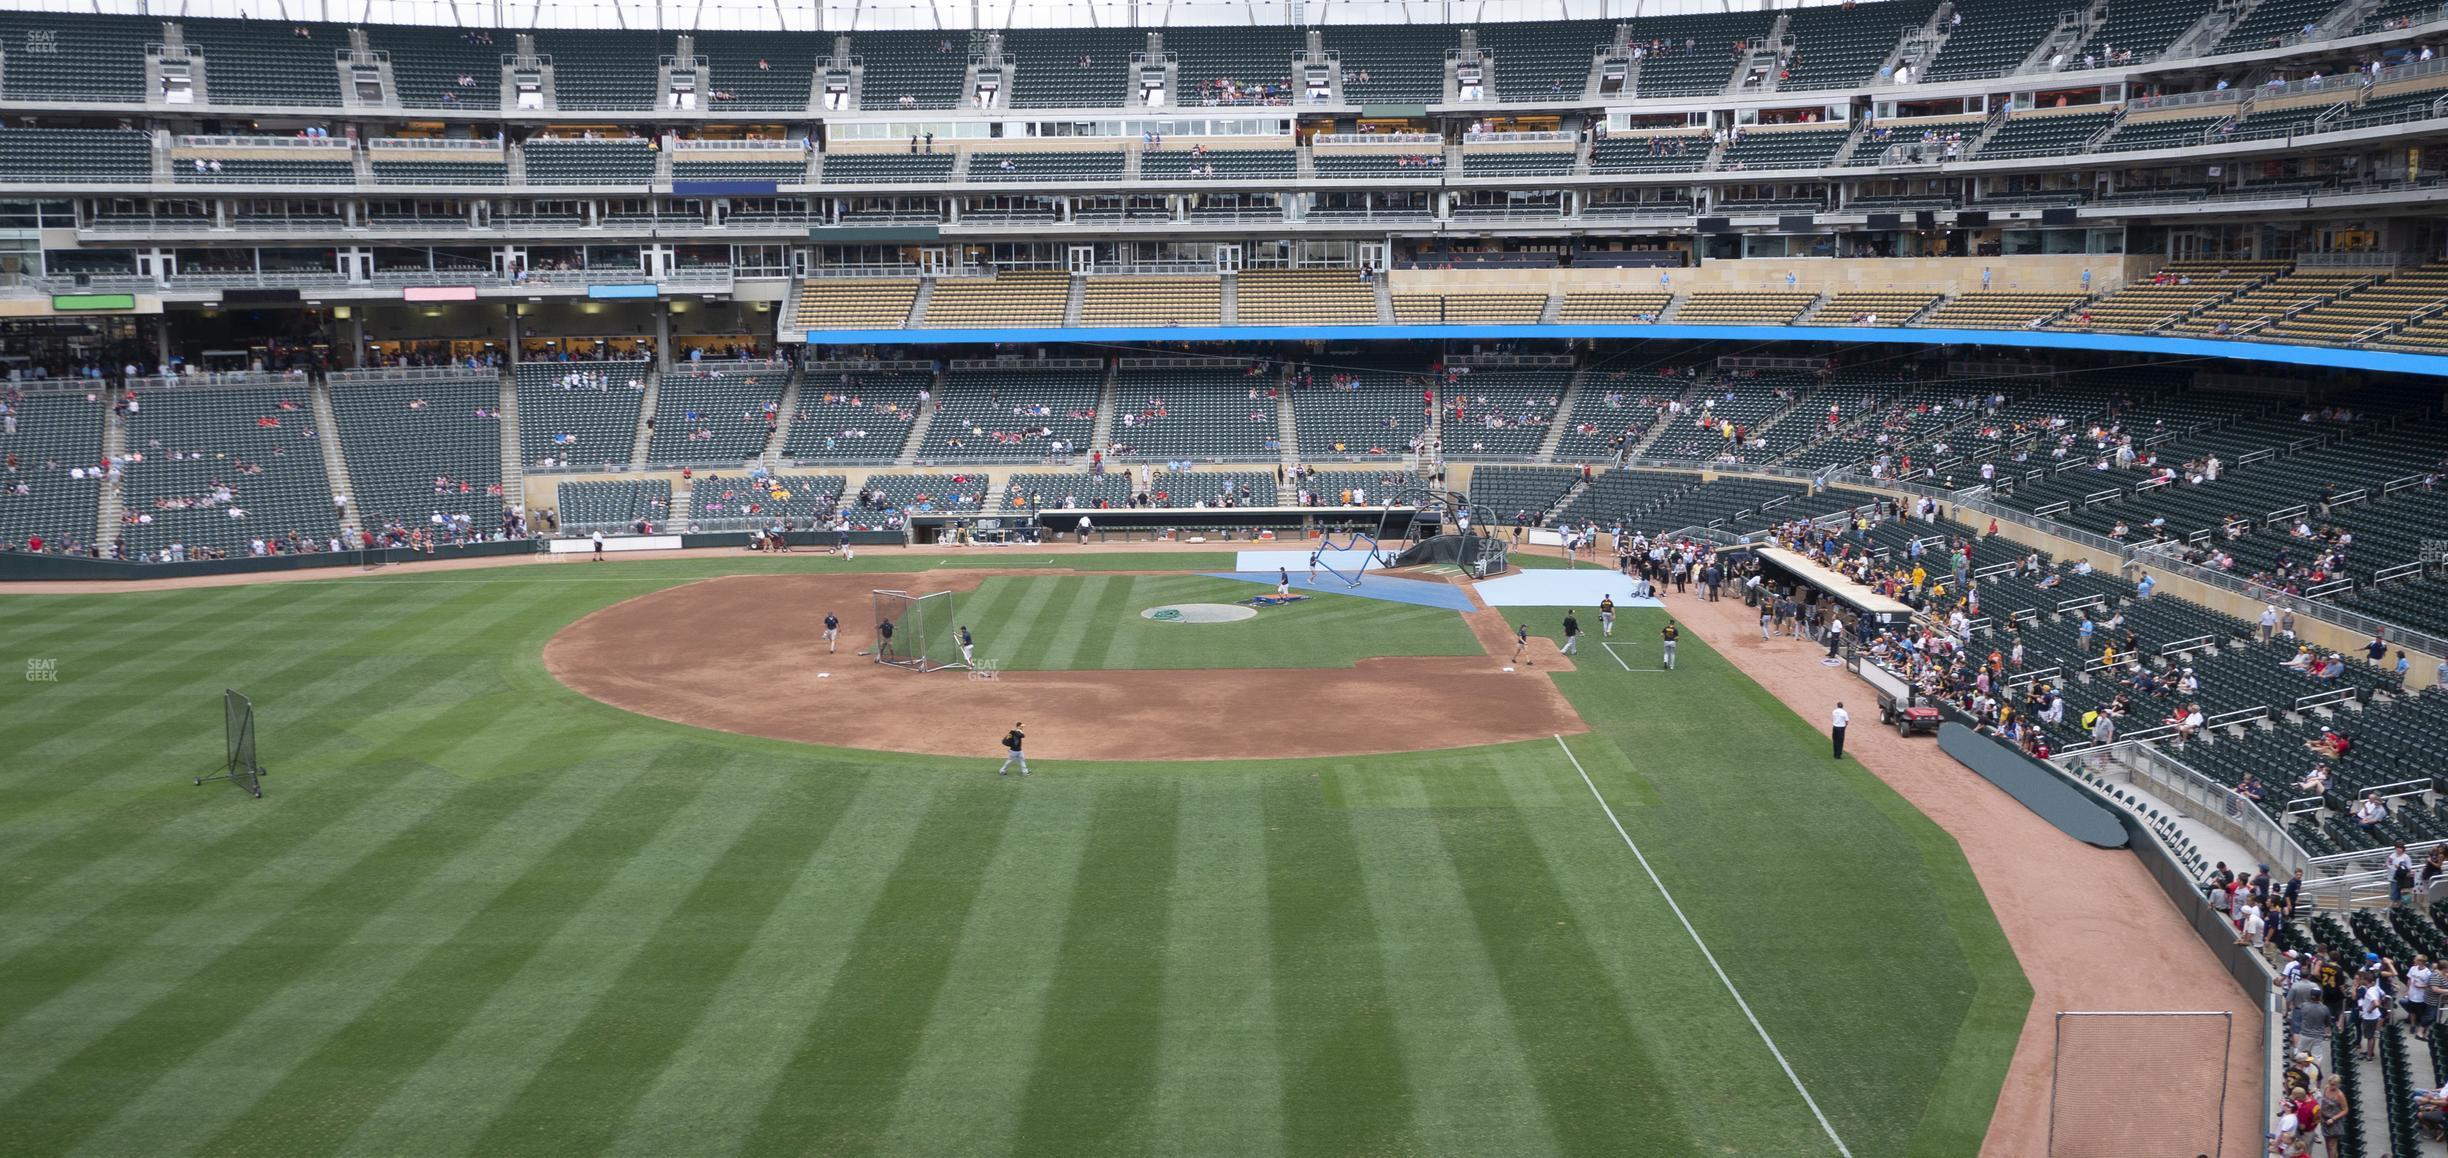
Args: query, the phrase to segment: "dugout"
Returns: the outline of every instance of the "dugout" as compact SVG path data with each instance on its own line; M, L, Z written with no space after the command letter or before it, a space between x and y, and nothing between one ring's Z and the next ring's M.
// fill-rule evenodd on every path
M1801 554L1782 547L1761 546L1752 549L1760 565L1764 583L1773 586L1793 586L1818 591L1822 600L1831 598L1862 621L1879 626L1899 626L1909 622L1914 614L1911 608L1810 559Z

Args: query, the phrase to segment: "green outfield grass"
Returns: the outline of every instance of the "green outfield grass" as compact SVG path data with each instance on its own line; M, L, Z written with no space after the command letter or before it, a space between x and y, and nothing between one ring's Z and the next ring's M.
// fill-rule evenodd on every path
M1191 575L996 577L981 583L975 592L956 596L955 620L970 626L983 655L1013 669L1313 668L1350 666L1360 659L1379 656L1474 655L1483 651L1464 621L1451 610L1384 602L1294 582L1296 591L1311 598L1292 605L1259 609L1257 617L1226 624L1165 623L1142 618L1143 609L1177 603L1234 603L1272 592L1271 586Z
M1194 765L1042 763L1029 781L996 779L990 764L817 749L719 734L631 715L574 695L544 674L538 648L560 625L642 587L733 570L831 567L808 558L441 573L115 596L0 597L0 1014L0 1147L12 1154L1488 1154L1828 1154L1834 1146L1581 779L1585 770L1854 1155L1956 1156L1976 1150L2030 995L1954 843L1858 767L1830 764L1820 735L1688 636L1677 674L1625 673L1592 657L1557 680L1596 729L1569 740L1400 757ZM186 782L219 761L221 688L256 698L268 798ZM26 659L57 659L58 683L19 681ZM1653 613L1629 613L1619 632L1654 639Z

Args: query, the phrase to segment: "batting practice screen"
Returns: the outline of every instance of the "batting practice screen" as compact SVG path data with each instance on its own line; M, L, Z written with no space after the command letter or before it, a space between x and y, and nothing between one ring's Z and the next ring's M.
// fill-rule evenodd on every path
M225 778L253 795L261 796L259 777L261 768L257 760L254 718L251 702L246 696L234 690L225 689Z
M922 672L966 666L959 652L952 593L936 592L919 595L900 590L873 590L877 637L873 656L878 662ZM884 639L883 624L892 624L891 640Z

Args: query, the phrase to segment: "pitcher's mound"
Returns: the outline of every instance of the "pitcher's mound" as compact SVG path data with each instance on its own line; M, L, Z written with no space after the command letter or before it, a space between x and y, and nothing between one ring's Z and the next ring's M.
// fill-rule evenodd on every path
M1253 607L1224 604L1192 603L1147 608L1141 612L1143 618L1159 622L1201 624L1232 622L1256 617L1257 611Z

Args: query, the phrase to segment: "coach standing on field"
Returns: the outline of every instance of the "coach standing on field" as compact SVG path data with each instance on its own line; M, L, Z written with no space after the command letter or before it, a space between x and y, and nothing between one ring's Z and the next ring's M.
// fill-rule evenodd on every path
M1835 706L1831 714L1831 734L1833 745L1833 759L1843 759L1845 738L1849 720L1849 714L1840 700Z

